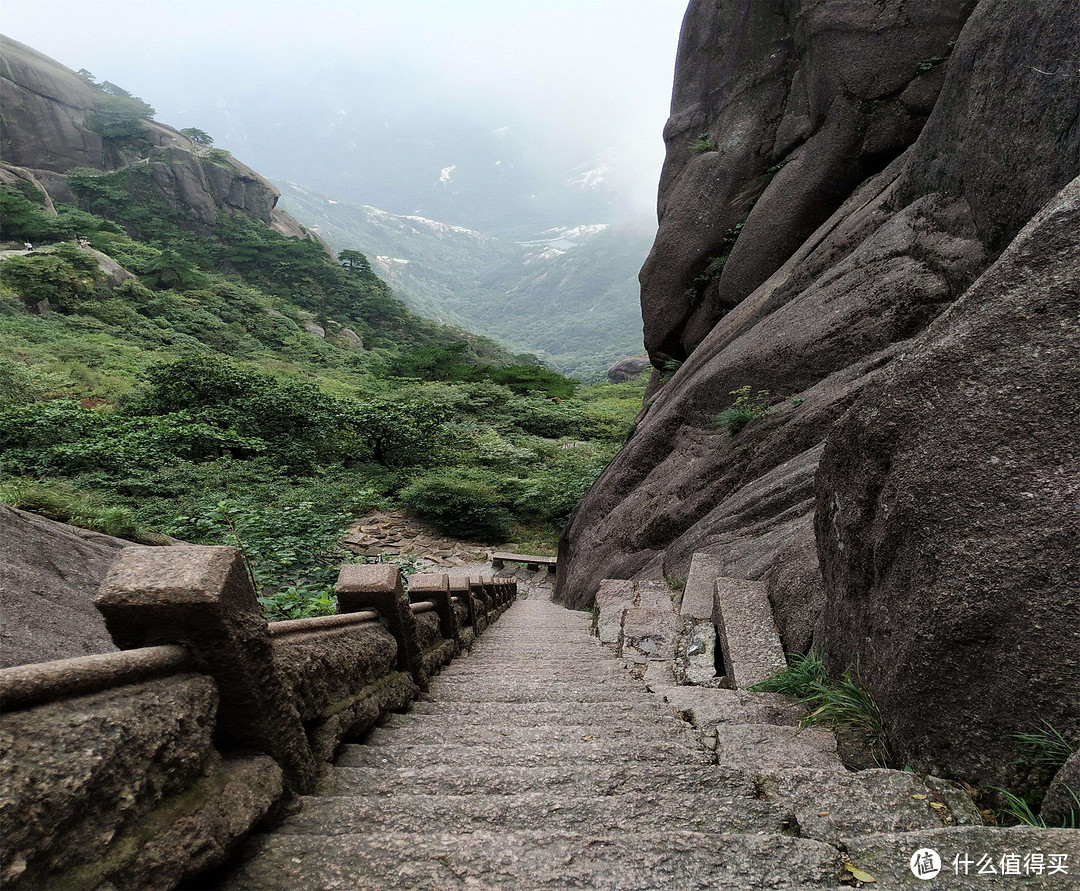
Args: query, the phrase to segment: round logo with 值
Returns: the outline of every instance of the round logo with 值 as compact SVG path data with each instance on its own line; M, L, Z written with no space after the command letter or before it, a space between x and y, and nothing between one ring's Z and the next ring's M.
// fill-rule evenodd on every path
M911 857L909 862L911 873L921 880L931 880L941 872L941 860L937 851L927 848L917 850Z

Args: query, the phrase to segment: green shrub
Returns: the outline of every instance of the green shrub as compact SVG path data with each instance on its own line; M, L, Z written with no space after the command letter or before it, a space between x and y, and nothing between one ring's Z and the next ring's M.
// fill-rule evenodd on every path
M72 311L95 295L104 279L95 260L73 245L60 245L49 253L39 253L13 257L0 264L0 284L17 293L28 307L48 299L51 308L62 311Z
M702 132L690 146L690 150L695 153L716 152L718 148L716 144L711 138L707 132Z
M511 515L492 475L480 471L458 468L451 468L426 474L413 482L400 492L400 498L405 505L433 523L446 534L489 541L505 540L511 530Z
M71 237L71 233L68 227L56 217L49 215L31 193L17 186L0 185L0 241L30 241L34 243L53 241ZM32 187L32 192L37 193Z
M747 385L729 393L737 398L731 406L718 414L715 421L717 426L726 430L731 434L735 434L749 423L768 412L769 406L767 401L770 395L768 390L759 390L755 396L751 396L751 387Z

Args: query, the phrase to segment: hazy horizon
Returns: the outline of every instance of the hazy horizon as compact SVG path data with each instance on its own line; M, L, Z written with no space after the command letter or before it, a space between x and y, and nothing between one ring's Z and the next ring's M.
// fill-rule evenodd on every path
M526 4L476 0L440 3L435 0L322 0L299 10L295 3L193 0L182 5L158 0L42 0L7 7L3 16L3 32L74 69L84 68L133 92L155 106L158 120L176 127L198 126L265 176L299 182L336 197L405 214L426 209L453 216L467 200L475 221L518 212L515 204L534 199L538 220L557 218L563 201L568 222L608 213L609 220L654 218L656 188L663 157L662 129L667 116L678 34L686 0L539 0ZM495 179L504 144L515 179ZM449 178L443 194L434 194L441 176Z

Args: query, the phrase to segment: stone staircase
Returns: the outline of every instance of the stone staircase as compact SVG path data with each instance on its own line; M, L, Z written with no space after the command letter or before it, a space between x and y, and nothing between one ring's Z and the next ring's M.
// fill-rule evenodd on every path
M965 794L941 782L887 769L848 773L839 761L831 733L798 730L798 708L778 697L739 690L676 686L651 694L624 661L590 635L590 617L536 598L516 601L465 657L441 672L422 701L369 734L363 744L348 745L299 811L272 830L249 840L220 886L229 889L619 889L792 889L861 887L859 875L875 877L875 888L924 887L908 869L908 858L919 848L936 847L946 859L954 849L983 853L1033 849L1077 851L1066 831L984 828ZM975 879L943 871L933 887L968 888ZM1019 885L977 884L982 887L1062 887L1043 875ZM656 590L650 605L629 608L657 609L663 602Z

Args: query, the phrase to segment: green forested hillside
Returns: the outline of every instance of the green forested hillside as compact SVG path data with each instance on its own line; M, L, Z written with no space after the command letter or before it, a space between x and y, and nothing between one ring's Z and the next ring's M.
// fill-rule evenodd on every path
M244 214L220 212L212 225L162 198L149 181L144 164L113 172L67 171L74 204L55 204L27 180L0 185L0 239L6 242L0 266L0 496L8 503L137 540L163 533L194 542L240 544L273 616L300 615L332 609L329 584L343 556L337 543L347 521L373 506L404 505L458 536L549 544L583 492L618 448L641 398L635 385L584 387L536 365L520 364L489 340L418 318L394 298L382 280L360 263L343 269L313 240L286 237ZM36 243L32 254L18 251L24 239Z
M336 250L351 248L363 251L401 299L423 316L462 326L494 338L513 351L535 353L554 368L583 380L601 379L607 367L619 359L643 351L637 273L651 245L653 232L648 226L611 228L601 225L543 233L530 242L521 243L415 216L403 216L333 200L293 183L280 183L283 207L327 240Z

